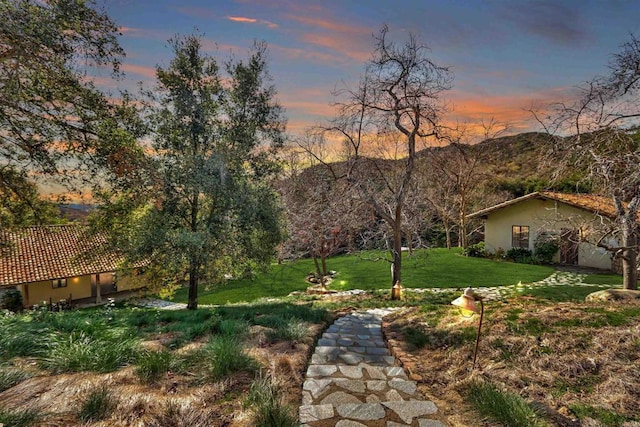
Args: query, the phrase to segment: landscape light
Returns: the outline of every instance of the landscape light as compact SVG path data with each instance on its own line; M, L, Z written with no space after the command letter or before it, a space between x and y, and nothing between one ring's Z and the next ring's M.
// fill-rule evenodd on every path
M464 291L462 295L450 303L453 305L459 307L462 313L470 313L471 316L474 313L480 313L480 318L477 333L476 343L475 346L472 371L476 366L478 347L481 332L484 310L484 306L482 298L473 292L472 288L468 287ZM480 302L480 308L479 310L476 302Z

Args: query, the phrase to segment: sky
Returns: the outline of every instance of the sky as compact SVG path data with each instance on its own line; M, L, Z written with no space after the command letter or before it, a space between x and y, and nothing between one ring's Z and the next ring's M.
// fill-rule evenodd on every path
M540 130L527 110L556 101L571 99L577 85L607 72L607 64L632 33L640 35L640 0L547 0L535 1L513 0L350 0L104 0L104 9L122 30L120 41L127 54L122 66L127 78L117 82L101 82L108 90L135 89L135 83L141 81L149 88L153 86L155 66L167 67L173 55L166 41L176 35L193 34L196 30L203 34L205 52L223 61L233 55L243 59L255 40L266 41L269 51L269 70L278 93L277 98L286 111L289 134L300 134L306 127L328 120L334 115L332 91L345 85L356 85L374 46L373 34L378 32L383 24L388 25L392 39L402 41L412 32L431 48L430 57L436 64L450 67L454 77L453 88L443 95L452 109L448 119L471 125L491 118L510 125L511 133Z

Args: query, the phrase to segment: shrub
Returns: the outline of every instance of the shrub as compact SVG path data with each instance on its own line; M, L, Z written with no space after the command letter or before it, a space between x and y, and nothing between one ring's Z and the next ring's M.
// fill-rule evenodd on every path
M22 311L23 307L23 302L21 292L16 289L7 289L1 294L0 299L0 309L6 309L13 312L18 312Z
M77 413L79 419L84 422L104 420L117 405L117 401L106 386L101 386L90 391L85 400L81 403Z
M558 251L559 247L557 240L549 237L542 236L535 240L534 246L534 250L533 261L538 264L550 264L553 260L553 258Z
M471 402L478 412L506 426L521 426L540 427L549 425L540 418L539 413L534 410L524 399L517 395L501 391L494 384L483 382L477 382L472 384L469 388L467 397Z
M42 418L42 414L36 410L32 409L22 410L24 411L16 410L10 410L0 407L0 424L5 426L18 427L26 427L34 425L38 421Z
M532 253L529 249L523 248L511 248L506 252L505 257L507 259L519 263L528 264L532 264Z
M482 258L486 257L485 242L481 242L471 245L464 249L463 253L465 256Z
M270 377L267 377L258 379L252 383L249 393L243 405L252 409L253 417L253 425L265 427L292 427L300 425L292 414L291 408L284 404L280 394L280 389Z

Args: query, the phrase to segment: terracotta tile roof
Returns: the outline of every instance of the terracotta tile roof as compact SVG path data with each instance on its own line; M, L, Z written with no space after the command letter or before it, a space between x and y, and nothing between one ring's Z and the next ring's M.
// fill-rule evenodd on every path
M521 202L530 199L554 200L611 218L615 218L615 207L612 199L608 197L590 194L575 194L551 192L547 191L533 193L514 199L504 202L468 215L469 218L477 218L485 216L492 212ZM640 214L638 219L640 222Z
M9 246L0 250L0 287L40 281L113 271L117 269L119 261L116 255L104 250L106 243L106 238L100 235L90 234L87 226L75 225L63 225L59 226L45 226L29 227L9 232L4 230L1 240L10 242Z

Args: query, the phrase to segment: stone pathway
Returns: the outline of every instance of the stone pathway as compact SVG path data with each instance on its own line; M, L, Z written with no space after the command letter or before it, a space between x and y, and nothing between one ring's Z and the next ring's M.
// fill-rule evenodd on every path
M433 402L425 400L417 388L416 382L409 380L403 369L389 352L382 335L382 317L394 309L373 309L349 314L336 320L319 339L307 370L302 395L302 405L299 409L300 427L359 427L364 426L387 427L444 427L443 423L435 419L438 409Z

